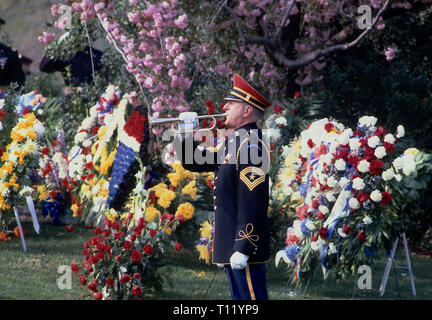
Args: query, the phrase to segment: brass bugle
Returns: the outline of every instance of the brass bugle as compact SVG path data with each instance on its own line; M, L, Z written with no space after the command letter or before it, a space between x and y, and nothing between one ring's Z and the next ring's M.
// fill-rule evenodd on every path
M181 112L178 118L155 118L150 116L149 121L150 126L154 126L171 124L171 127L174 133L182 133L197 132L208 131L214 129L216 124L216 118L221 117L226 117L227 113L211 115L204 115L198 116L197 112ZM178 125L179 123L183 123L187 126L189 125L190 127L194 126L194 122L198 122L196 125L203 119L212 119L212 126L208 128L203 128L199 129L193 128L185 131L179 130ZM177 127L174 126L177 125Z

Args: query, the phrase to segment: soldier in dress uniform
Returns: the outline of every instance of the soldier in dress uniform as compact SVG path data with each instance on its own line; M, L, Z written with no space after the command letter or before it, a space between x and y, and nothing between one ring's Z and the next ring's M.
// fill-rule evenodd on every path
M90 47L86 46L84 50L76 53L65 59L51 59L45 56L43 56L39 66L40 71L48 73L52 73L57 71L61 72L67 86L71 88L75 88L80 86L80 84L92 81L92 72L93 74L92 63L90 53ZM92 47L94 70L97 71L101 68L101 63L100 63L103 53L103 52ZM66 76L66 68L70 65L71 79Z
M269 258L270 245L267 215L269 200L269 181L270 155L268 146L263 139L263 135L257 124L265 109L272 104L250 84L236 73L234 77L234 86L227 98L223 109L227 114L225 124L234 131L216 147L206 148L199 146L194 142L192 137L175 138L174 143L177 155L186 170L201 172L214 171L214 198L215 220L212 263L225 268L230 285L233 300L264 300L268 298L266 286L265 263Z
M0 42L0 86L8 86L13 83L17 83L21 87L25 81L25 77L18 54L17 52L11 49L11 48ZM5 21L0 18L0 32L1 30L1 26L5 24Z

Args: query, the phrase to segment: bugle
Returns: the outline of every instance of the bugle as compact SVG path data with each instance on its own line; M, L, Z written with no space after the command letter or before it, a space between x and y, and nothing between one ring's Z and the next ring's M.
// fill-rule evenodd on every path
M175 134L183 133L196 132L208 131L214 129L216 124L216 118L222 117L226 117L227 113L211 115L204 115L198 116L197 112L181 112L177 118L155 118L150 116L149 122L150 126L155 126L171 124L171 128ZM199 120L207 119L212 120L212 125L208 128L202 128L198 129L196 128L199 124ZM183 127L184 130L181 130L180 127Z

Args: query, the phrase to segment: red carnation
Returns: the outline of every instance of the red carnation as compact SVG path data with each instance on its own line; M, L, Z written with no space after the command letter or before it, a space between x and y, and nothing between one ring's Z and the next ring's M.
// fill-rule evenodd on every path
M156 235L157 233L157 231L153 229L150 229L149 231L149 235L152 237Z
M324 238L328 235L327 234L328 229L323 227L321 227L321 229L319 231L319 235L321 239L326 239Z
M381 138L382 137L386 134L386 130L382 127L380 126L376 129L375 134L375 136L377 136Z
M361 243L362 242L366 239L366 234L365 236L364 231L363 233L362 231L358 233L357 237Z
M385 191L381 193L382 197L381 203L385 205L387 205L391 203L392 199L392 194L388 192Z
M99 127L97 126L93 126L91 130L93 135L96 135L98 132Z
M302 220L306 217L307 213L309 207L307 205L303 205L303 206L298 207L297 212L298 217L301 221Z
M114 235L117 240L118 240L122 239L120 238L123 237L124 233L125 232L121 231L114 234Z
M365 149L365 156L364 158L368 161L370 161L376 159L374 152L374 149L371 148L367 146Z
M131 279L131 277L127 274L125 274L121 277L120 282L124 284L128 283Z
M323 220L325 218L324 214L320 211L318 211L317 210L316 215L318 219L319 220Z
M120 262L122 260L121 256L116 256L116 258L115 258L117 262Z
M386 151L386 152L390 154L394 152L394 145L388 142L384 142L383 145Z
M307 146L308 144L309 148L313 148L315 145L315 143L311 140L313 139L309 139L307 142Z
M360 137L361 137L362 134L360 130L356 129L353 133L353 136Z
M58 194L57 193L55 190L53 190L50 192L50 196L52 199L56 199Z
M140 262L142 258L141 253L138 251L134 249L135 250L132 250L131 256L131 260L135 262Z
M131 242L127 240L128 241L125 241L123 245L123 249L128 250L129 250L133 247L132 246Z
M93 231L95 235L102 234L102 228L99 226L98 226L93 230L95 231Z
M50 148L49 147L45 147L43 148L42 149L42 155L46 155L50 152Z
M327 123L324 127L327 132L330 133L334 127L335 126L331 123Z
M359 203L361 204L369 200L369 195L363 190L361 190L359 194L357 194L356 198Z
M342 229L342 230L345 234L349 234L350 232L354 231L354 229L345 224Z
M183 246L181 243L177 242L175 246L175 249L178 251L176 252L180 252L182 250Z
M383 169L381 169L384 163L382 160L372 160L370 164L370 173L374 175L378 175L381 174L382 170Z
M301 92L298 91L294 93L294 97L298 99L302 97Z
M318 240L317 236L315 235L314 234L311 238L312 241L315 242Z
M116 221L112 224L112 228L116 230L119 230L120 228L120 222Z
M141 287L139 286L135 286L131 291L132 295L140 296L142 293Z
M22 112L22 115L26 115L26 114L31 112L30 108L29 107L25 107Z
M94 165L92 161L89 162L85 164L85 168L86 170L90 170L90 169L94 168Z
M313 200L312 203L312 208L314 209L318 209L319 207L319 201L317 200Z
M154 249L151 244L146 244L143 249L146 254L152 254L154 251Z

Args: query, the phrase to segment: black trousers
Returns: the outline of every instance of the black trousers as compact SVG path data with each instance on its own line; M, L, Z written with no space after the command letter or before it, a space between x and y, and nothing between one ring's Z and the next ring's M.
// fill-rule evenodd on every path
M248 264L246 268L237 270L233 269L228 264L225 268L230 286L232 298L234 300L267 300L268 298L267 290L266 285L266 281L265 264L264 263L260 264Z

